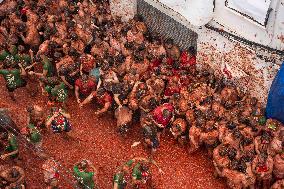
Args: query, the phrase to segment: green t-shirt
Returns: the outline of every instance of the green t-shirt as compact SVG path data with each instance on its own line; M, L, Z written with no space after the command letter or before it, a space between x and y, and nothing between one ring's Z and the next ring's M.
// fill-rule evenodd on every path
M12 134L12 135L8 140L9 145L6 147L6 151L10 153L10 152L14 152L14 151L18 150L18 144L16 136ZM10 156L13 158L17 157L18 153L17 154Z
M83 185L84 189L93 189L95 187L95 183L94 182L93 177L95 173L93 172L84 172L79 170L78 166L74 166L73 171L74 169L74 174L77 178L78 181Z
M0 74L3 75L4 79L6 80L7 86L7 87L11 89L15 89L22 86L24 84L24 80L21 77L21 73L19 69L10 70L2 69L1 71L0 69Z
M9 52L8 52L4 50L0 53L0 61L3 61L10 55Z
M65 101L68 97L68 90L66 88L65 84L62 82L61 84L56 86L52 89L51 90L50 92L52 96L56 98L56 101L61 102L65 102Z
M125 188L127 183L125 179L124 178L124 174L120 172L116 174L115 173L113 180L114 183L117 183L118 187L118 189L124 189Z
M31 63L31 57L29 55L25 54L16 54L14 57L17 62L22 64L24 68L25 67L26 67L30 65Z
M29 124L28 127L30 130L30 137L29 135L30 140L32 143L36 143L40 142L42 138L41 139L41 135L39 131L34 125L35 124Z
M46 70L47 72L47 77L50 77L54 75L54 71L52 63L49 61L47 57L44 57L42 61L43 65L43 70Z
M134 167L132 171L132 177L137 180L141 180L142 178L142 173L140 169L141 164L139 163L137 163Z
M130 167L133 165L134 161L132 158L131 160L130 160L124 164L127 166Z

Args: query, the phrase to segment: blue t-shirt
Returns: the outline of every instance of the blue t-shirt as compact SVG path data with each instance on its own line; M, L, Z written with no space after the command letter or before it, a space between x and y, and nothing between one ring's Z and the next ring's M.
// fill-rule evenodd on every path
M96 78L96 79L97 84L100 78L101 73L100 72L100 68L98 67L93 69L89 72L89 75Z

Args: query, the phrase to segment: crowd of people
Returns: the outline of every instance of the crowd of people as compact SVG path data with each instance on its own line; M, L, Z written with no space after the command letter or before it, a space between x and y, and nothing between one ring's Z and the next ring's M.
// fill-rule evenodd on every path
M245 93L240 89L222 79L215 76L213 71L197 69L196 62L196 49L192 47L182 51L174 43L172 39L162 39L156 34L150 33L141 16L137 15L127 23L121 22L120 18L111 16L108 0L76 0L72 1L62 0L9 0L0 4L0 73L5 79L7 89L12 100L17 101L14 93L21 87L26 87L32 98L37 95L45 95L49 97L50 112L47 118L42 107L35 105L27 108L29 115L29 123L21 132L38 150L39 156L46 156L42 151L42 127L51 128L53 132L66 134L72 130L67 100L73 92L80 109L95 103L95 115L100 115L109 112L115 117L117 134L124 136L131 132L134 124L139 123L144 140L143 145L154 155L160 146L160 138L169 130L174 139L191 153L202 147L206 148L214 163L216 176L224 178L230 188L267 188L280 189L284 187L284 134L283 125L276 120L266 119L264 115L264 109L257 99ZM137 157L120 167L114 177L114 188L121 189L130 183L138 189L144 185L150 187L151 181L148 163L157 164L152 160ZM74 166L74 172L81 188L96 188L94 177L97 171L89 160L83 160ZM43 166L45 181L50 189L58 187L56 165L49 158ZM17 139L10 132L2 132L1 142L9 144L1 158L15 157L18 153ZM23 171L16 165L11 171L11 176L19 177ZM1 184L8 185L8 181L0 172ZM21 177L20 187L24 187ZM129 182L128 172L132 176Z

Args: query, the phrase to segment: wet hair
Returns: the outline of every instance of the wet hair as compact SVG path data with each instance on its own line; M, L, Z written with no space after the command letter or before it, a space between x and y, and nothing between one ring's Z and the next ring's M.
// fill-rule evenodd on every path
M136 63L140 62L144 60L143 55L142 57L139 53L135 54L137 53L134 53L134 60Z
M243 161L239 161L237 170L242 173L246 173L246 171L247 167L245 162Z
M205 116L206 120L212 120L214 117L214 112L212 110L208 110L205 112Z
M212 103L213 99L213 97L211 96L207 96L205 99L200 102L200 105L203 105Z
M238 168L238 164L239 164L238 160L234 159L230 161L230 169L235 170L239 169Z
M134 47L134 43L132 42L126 42L124 45L125 48L128 49L133 50Z
M230 122L227 123L226 126L229 130L234 130L236 128L236 124L235 123L230 121Z
M133 19L134 21L139 22L143 22L144 20L142 15L138 14L136 14Z
M79 54L78 52L75 48L71 47L70 48L69 53L71 56L78 57L80 56L80 52Z
M173 45L174 43L173 39L169 38L165 40L165 44L168 45Z
M113 84L112 89L112 93L115 94L119 94L123 92L122 90L123 88L123 84L121 83L116 83L118 84Z
M89 163L85 160L82 160L79 165L79 168L84 169L86 169L88 164Z
M120 64L124 63L124 62L126 58L124 55L120 54L115 57L115 61L119 63Z
M55 51L53 56L57 59L61 58L63 56L62 53L56 51L56 53Z
M19 24L18 29L18 30L22 32L26 30L27 26L26 28L26 24Z
M234 160L237 154L237 150L234 148L229 148L228 150L228 154L227 154L229 159L232 160Z
M196 55L196 51L194 47L192 46L191 46L188 48L188 52L192 55Z
M6 131L4 131L0 133L1 140L2 139L8 139L8 132Z
M219 151L219 155L222 157L226 157L224 156L228 155L228 148L226 146L222 146Z
M150 109L155 109L158 105L158 100L157 102L156 98L152 97L149 99L149 105Z
M251 104L252 106L256 106L258 102L258 99L256 97L252 97L251 100Z
M268 158L268 153L264 151L263 150L260 154L260 157L265 160Z
M73 28L75 26L75 22L72 20L68 20L67 23L67 27L69 28Z
M162 113L164 118L165 116L167 118L171 116L172 114L168 109L164 109Z
M18 47L18 51L22 52L23 50L24 52L25 48L23 45L19 45Z
M202 111L198 109L194 109L194 113L195 117L199 117L203 115L203 112Z
M20 173L19 172L16 168L12 168L11 172L10 173L12 178L16 178L19 177Z
M234 129L233 134L233 136L237 139L238 139L242 138L242 134L241 133L238 129Z
M101 96L105 94L106 90L104 88L100 88L99 90L98 88L97 95Z
M263 129L261 136L261 140L264 141L264 140L269 141L271 140L271 136L270 133L264 130Z
M70 38L73 40L77 40L78 39L78 35L74 32L73 31L70 35Z
M202 127L206 124L205 120L203 116L199 116L201 117L197 117L196 120L196 127Z
M251 138L245 137L243 137L245 138L241 141L244 146L247 146L253 143L253 140Z

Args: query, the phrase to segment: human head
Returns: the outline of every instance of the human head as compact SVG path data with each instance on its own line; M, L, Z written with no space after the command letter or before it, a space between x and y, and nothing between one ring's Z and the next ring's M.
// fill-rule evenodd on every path
M173 46L173 42L174 44L173 39L169 38L170 39L165 40L165 46L167 49L171 49Z
M226 157L224 156L228 155L228 147L224 145L220 148L219 153L219 155L222 157Z
M12 168L10 173L12 178L15 178L19 177L20 173L19 172L16 168Z
M236 128L236 124L233 122L231 121L227 123L226 126L229 130L234 130Z
M164 109L162 112L164 118L168 118L172 116L172 114L168 109Z
M228 153L229 154L227 154L229 159L232 160L234 160L237 154L237 150L234 148L229 148Z
M242 136L241 132L237 129L234 129L233 134L234 138L236 139L240 139Z
M8 138L8 132L5 131L0 133L0 139L3 140L9 139Z
M97 94L99 97L104 95L106 91L104 88L100 88L99 90L98 88Z
M87 160L82 160L78 165L79 169L86 170L88 165L88 164Z

